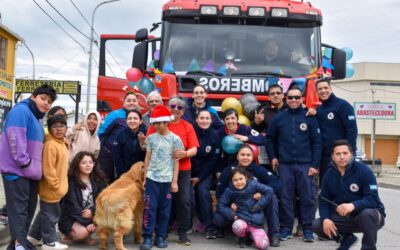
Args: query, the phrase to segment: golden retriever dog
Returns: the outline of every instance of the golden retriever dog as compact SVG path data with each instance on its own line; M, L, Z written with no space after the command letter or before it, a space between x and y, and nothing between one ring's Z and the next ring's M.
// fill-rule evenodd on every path
M142 240L142 225L144 205L143 184L144 175L143 168L143 162L138 162L133 165L130 170L123 175L100 193L96 200L96 213L94 218L94 222L97 227L96 232L100 240L100 249L105 250L108 248L108 238L113 231L114 233L114 242L116 250L126 250L123 244L123 236L133 229L133 234L135 239L135 243L139 244Z

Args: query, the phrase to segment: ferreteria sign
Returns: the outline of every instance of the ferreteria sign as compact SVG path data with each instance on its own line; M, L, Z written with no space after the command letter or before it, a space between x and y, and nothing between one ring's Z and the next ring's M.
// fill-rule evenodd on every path
M364 102L356 102L355 105L355 112L357 119L366 119L387 120L395 120L396 118L396 103L384 103Z
M80 83L79 81L70 81L48 80L36 80L20 79L16 79L16 88L15 92L18 93L31 93L38 87L44 84L47 84L51 86L56 90L57 94L70 94L74 95L78 94L78 87Z

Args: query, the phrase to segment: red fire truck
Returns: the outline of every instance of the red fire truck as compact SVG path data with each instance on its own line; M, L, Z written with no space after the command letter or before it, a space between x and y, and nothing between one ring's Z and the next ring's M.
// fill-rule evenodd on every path
M239 97L245 93L254 93L259 100L266 100L267 87L280 79L298 79L305 85L315 77L307 77L319 70L324 63L323 50L329 50L329 70L333 79L344 79L346 74L346 56L344 51L321 43L321 35L322 15L320 10L314 7L308 2L289 0L170 0L162 8L162 23L153 24L153 30L161 25L161 37L149 37L147 29L141 29L134 35L101 35L97 101L97 109L103 114L120 107L124 94L123 87L129 86L127 80L106 76L106 43L111 40L131 40L136 42L132 56L132 66L141 70L151 77L155 87L161 94L164 100L178 93L190 98L193 88L198 84L202 85L208 90L208 97L214 106L219 106L222 100L228 97ZM163 73L154 74L148 67L149 63Z

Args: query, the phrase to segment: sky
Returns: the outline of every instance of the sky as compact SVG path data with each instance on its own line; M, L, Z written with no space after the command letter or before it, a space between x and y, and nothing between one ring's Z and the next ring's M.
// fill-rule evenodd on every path
M82 82L82 97L81 108L86 107L86 92L88 69L90 27L75 8L74 4L90 23L93 10L102 0L0 0L1 23L21 36L34 54L35 62L35 75L36 79L76 80ZM312 5L323 11L322 42L332 45L339 48L348 47L353 49L354 55L350 62L381 62L400 63L400 25L400 17L398 13L400 9L400 0L310 0ZM140 28L151 28L152 23L161 21L161 9L166 0L120 0L120 1L104 4L97 9L95 16L94 28L97 34L133 34ZM111 47L109 57L111 61L116 62L112 58L117 58L120 64L112 63L111 65L116 76L123 77L129 67L120 62L120 58L130 58L132 47L130 43L125 42ZM18 46L16 57L16 78L32 78L33 72L31 55L25 47ZM99 50L94 45L93 54L91 109L95 108L98 54ZM67 35L38 7L36 3L48 13L74 40ZM67 106L71 105L71 100L66 97L59 100L57 104ZM64 17L76 27L76 29L69 25L51 6L52 4Z

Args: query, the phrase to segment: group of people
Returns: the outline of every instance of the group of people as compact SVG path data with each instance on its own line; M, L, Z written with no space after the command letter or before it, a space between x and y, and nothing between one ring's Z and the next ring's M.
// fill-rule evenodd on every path
M39 87L30 98L17 104L7 116L1 138L0 149L6 159L0 163L7 203L11 241L7 249L34 249L39 244L44 249L66 249L68 244L78 241L88 244L96 244L91 235L97 229L93 221L96 197L106 185L119 178L136 162L144 161L144 187L143 242L139 249L151 249L153 245L163 249L168 246L167 240L168 227L176 227L180 244L191 245L188 233L193 226L193 217L198 217L196 229L204 232L205 238L216 239L231 231L238 236L237 247L245 247L253 243L258 250L279 246L281 241L291 239L296 211L304 242L314 242L313 232L322 238L333 239L340 243L339 249L347 249L357 241L354 232L363 232L363 249L376 249L377 231L384 225L385 211L378 195L376 180L371 170L362 164L354 161L353 153L356 149L357 127L353 109L349 103L333 95L329 78L316 81L317 93L322 103L316 110L307 110L302 103L302 91L295 85L288 90L285 98L281 85L271 85L268 90L269 101L257 109L252 116L251 126L240 124L237 110L230 108L224 111L221 118L207 100L207 93L203 86L195 86L192 95L188 100L180 96L171 97L166 104L156 90L147 95L148 112L142 115L136 94L129 91L124 98L122 108L109 113L102 123L98 112L87 113L85 120L67 129L66 114L63 108L50 107L56 96L54 89L46 85ZM236 153L227 153L222 145L222 140L228 134L244 143ZM40 211L31 226L38 194L40 198ZM38 121L47 113L47 135ZM62 235L63 244L56 240L56 223ZM214 188L218 204L214 208L212 192ZM314 220L318 204L321 218ZM321 188L318 202L318 182Z

